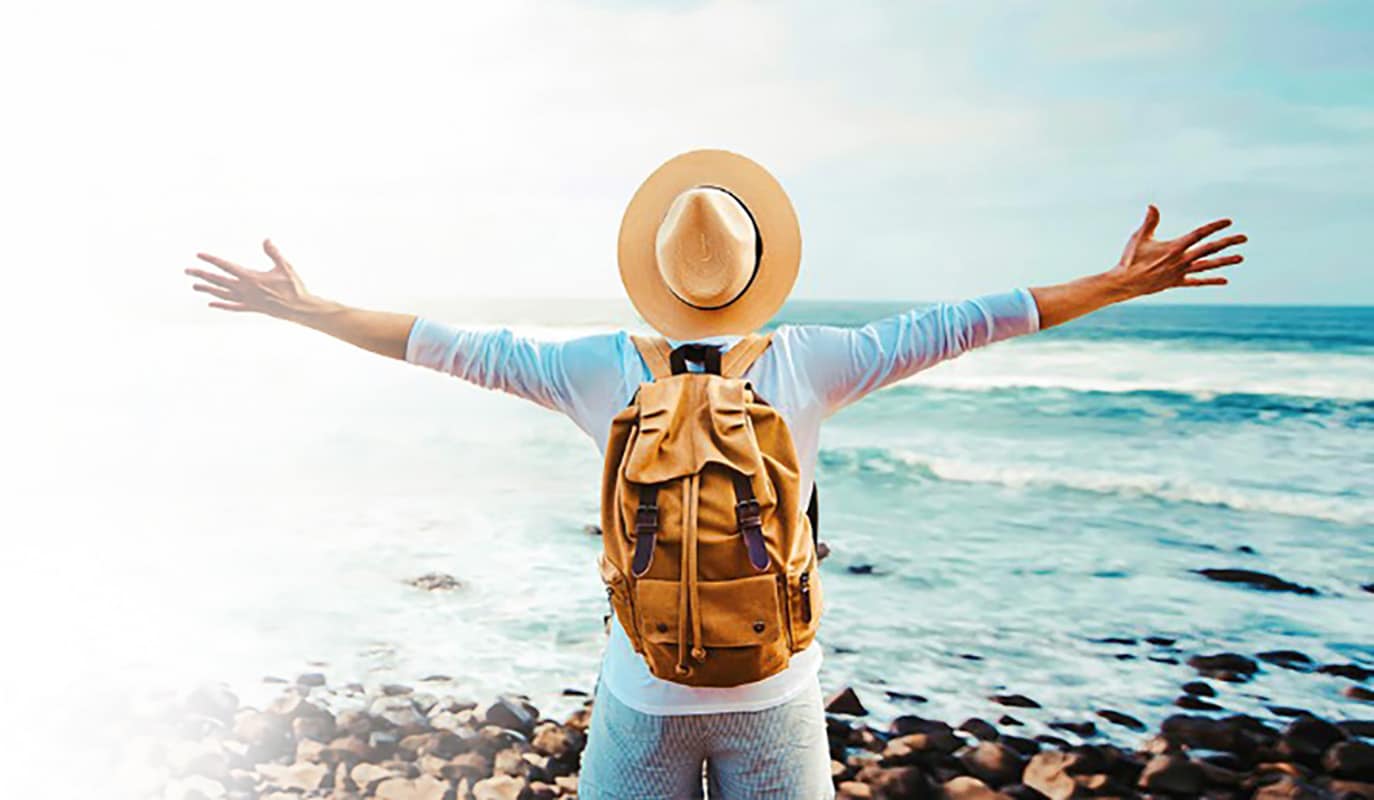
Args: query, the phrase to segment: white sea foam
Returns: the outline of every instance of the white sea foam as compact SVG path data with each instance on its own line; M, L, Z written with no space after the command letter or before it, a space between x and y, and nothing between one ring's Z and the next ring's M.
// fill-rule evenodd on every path
M901 383L953 390L976 391L1023 387L1052 388L1089 392L1170 391L1202 397L1236 393L1298 396L1354 400L1374 399L1374 355L1354 353L1312 353L1287 351L1199 350L1153 342L1038 341L1030 339L979 350L915 375Z
M1335 497L1304 493L1233 487L1176 477L1076 469L1056 465L975 463L901 450L883 451L877 457L944 481L996 485L1014 488L1066 489L1093 493L1152 498L1169 502L1221 507L1237 511L1276 514L1354 525L1374 525L1374 501L1361 498Z

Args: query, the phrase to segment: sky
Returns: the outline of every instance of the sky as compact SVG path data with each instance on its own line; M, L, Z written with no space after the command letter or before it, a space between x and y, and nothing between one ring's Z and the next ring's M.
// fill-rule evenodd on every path
M1067 280L1111 267L1150 202L1159 205L1166 237L1224 215L1252 238L1230 288L1177 290L1163 300L1246 303L1374 303L1368 256L1361 251L1374 201L1374 6L1365 2L959 2L955 3L605 2L559 0L447 3L135 2L47 3L8 8L0 25L1 93L9 117L0 168L13 311L41 317L54 308L157 317L205 311L182 271L203 250L266 269L261 240L272 236L314 293L356 305L424 313L440 300L524 295L567 299L621 296L613 252L620 215L639 181L669 156L702 146L737 150L780 177L800 215L805 246L796 299L938 300Z

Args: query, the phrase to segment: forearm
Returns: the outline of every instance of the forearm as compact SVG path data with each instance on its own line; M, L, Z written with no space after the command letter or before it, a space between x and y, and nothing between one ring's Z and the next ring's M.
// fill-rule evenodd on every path
M1130 299L1139 293L1132 290L1128 282L1110 272L1105 272L1061 284L1044 287L1032 287L1030 291L1038 308L1041 330L1049 328L1090 313L1112 304Z
M416 319L416 315L356 308L322 298L310 297L300 301L299 306L279 315L285 319L309 327L374 353L397 359L405 359L407 340L411 329Z

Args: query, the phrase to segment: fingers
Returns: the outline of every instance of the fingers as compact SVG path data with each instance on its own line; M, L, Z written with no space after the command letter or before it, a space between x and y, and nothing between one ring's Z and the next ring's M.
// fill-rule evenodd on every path
M234 279L228 278L218 274L194 268L186 268L184 273L193 277L199 278L210 283L227 288L234 288L238 282Z
M239 303L235 303L217 302L213 301L208 303L209 307L221 309L228 311L244 312L254 310L247 306Z
M193 290L203 292L225 300L236 300L236 295L232 292L219 287L198 283L193 285Z
M196 256L201 259L218 267L236 278L244 278L248 271L242 267L232 262L206 253L197 253Z
M1153 236L1159 221L1159 211L1155 205L1149 203L1145 219L1140 230L1141 238L1149 238Z
M1237 264L1243 262L1243 256L1239 255L1234 255L1211 259L1195 261L1188 265L1184 272L1188 273L1199 272Z
M1192 261L1228 248L1248 241L1248 237L1242 234L1238 234L1202 244L1185 252L1183 257L1185 261Z
M1228 280L1223 277L1215 277L1213 278L1186 278L1178 285L1182 287L1215 286L1222 286L1227 284Z
M1181 251L1189 248L1206 238L1232 224L1231 219L1220 219L1206 224L1175 240L1174 245L1177 250Z
M276 266L286 271L290 271L290 266L270 238L263 241L263 249Z

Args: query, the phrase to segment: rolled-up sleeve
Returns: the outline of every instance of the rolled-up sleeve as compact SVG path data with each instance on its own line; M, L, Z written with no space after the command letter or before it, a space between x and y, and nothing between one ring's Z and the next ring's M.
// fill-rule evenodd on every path
M408 334L405 361L445 373L485 388L506 392L568 415L577 425L595 437L606 411L624 394L623 345L618 334L600 334L564 340L540 340L503 328L461 327L418 317Z
M1009 292L987 295L955 303L941 303L896 314L856 328L818 325L800 326L791 332L795 359L828 415L872 392L975 348L1017 336L1036 332L1039 328L1039 311L1029 289L1019 289Z

